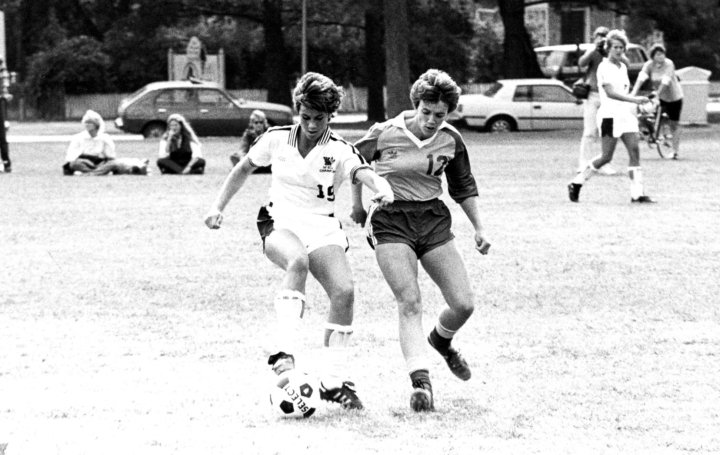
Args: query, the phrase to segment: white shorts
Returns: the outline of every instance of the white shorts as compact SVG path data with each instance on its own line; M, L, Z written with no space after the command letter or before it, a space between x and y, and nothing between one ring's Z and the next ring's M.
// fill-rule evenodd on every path
M600 133L600 137L607 137L620 138L623 134L630 133L639 133L638 121L636 117L629 112L626 115L621 115L610 118L604 118L598 117L598 128Z
M335 217L313 214L279 212L270 208L269 211L270 220L265 220L266 225L265 233L260 229L263 239L274 230L286 229L294 233L307 248L308 253L325 246L336 245L346 250L350 247L347 237L342 229L341 223ZM260 228L261 220L258 218L258 224Z

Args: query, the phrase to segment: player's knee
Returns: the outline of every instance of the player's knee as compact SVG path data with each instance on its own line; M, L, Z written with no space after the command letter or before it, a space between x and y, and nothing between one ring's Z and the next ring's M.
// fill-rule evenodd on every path
M417 296L407 296L399 300L398 303L400 316L408 318L413 317L422 314L422 302L419 295Z
M354 287L351 281L350 283L337 286L328 294L333 305L342 308L348 309L352 309L354 302Z
M307 274L309 267L309 257L307 253L303 251L301 251L293 255L288 258L287 267L287 271L290 273L300 273Z

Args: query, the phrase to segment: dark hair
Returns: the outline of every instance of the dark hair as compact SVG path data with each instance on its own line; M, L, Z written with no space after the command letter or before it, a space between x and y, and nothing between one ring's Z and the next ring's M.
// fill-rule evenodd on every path
M410 94L410 99L416 109L421 101L424 101L432 103L443 102L448 105L448 113L453 112L457 107L460 95L462 91L452 78L448 74L443 71L435 69L431 69L422 74L413 85Z
M293 91L293 100L295 108L299 113L301 106L326 113L332 115L339 109L344 93L342 89L334 84L331 79L319 73L310 72L303 75Z
M649 54L652 60L657 52L661 52L665 54L667 53L664 45L660 43L657 43L652 45L649 51Z

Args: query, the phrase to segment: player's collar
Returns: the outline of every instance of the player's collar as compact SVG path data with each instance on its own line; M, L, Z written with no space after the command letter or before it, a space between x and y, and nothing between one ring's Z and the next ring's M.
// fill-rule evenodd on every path
M300 124L297 124L292 127L288 139L288 144L298 149L300 137L301 132L301 128ZM318 141L316 146L326 145L330 140L331 136L331 130L328 126L323 134Z
M390 120L390 124L397 127L401 128L405 130L408 130L407 126L405 122L406 117L407 113L412 111L402 111L399 115L395 117ZM452 126L445 121L444 120L438 128L438 131L444 129L452 129Z

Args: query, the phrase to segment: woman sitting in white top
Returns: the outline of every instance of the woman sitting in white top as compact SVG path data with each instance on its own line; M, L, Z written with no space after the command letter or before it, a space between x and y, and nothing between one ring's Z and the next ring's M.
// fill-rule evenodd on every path
M65 163L63 166L63 171L65 175L72 175L75 173L87 173L97 170L99 166L116 158L115 144L108 134L104 132L105 128L104 120L96 111L88 110L81 120L85 130L73 136L66 153Z

